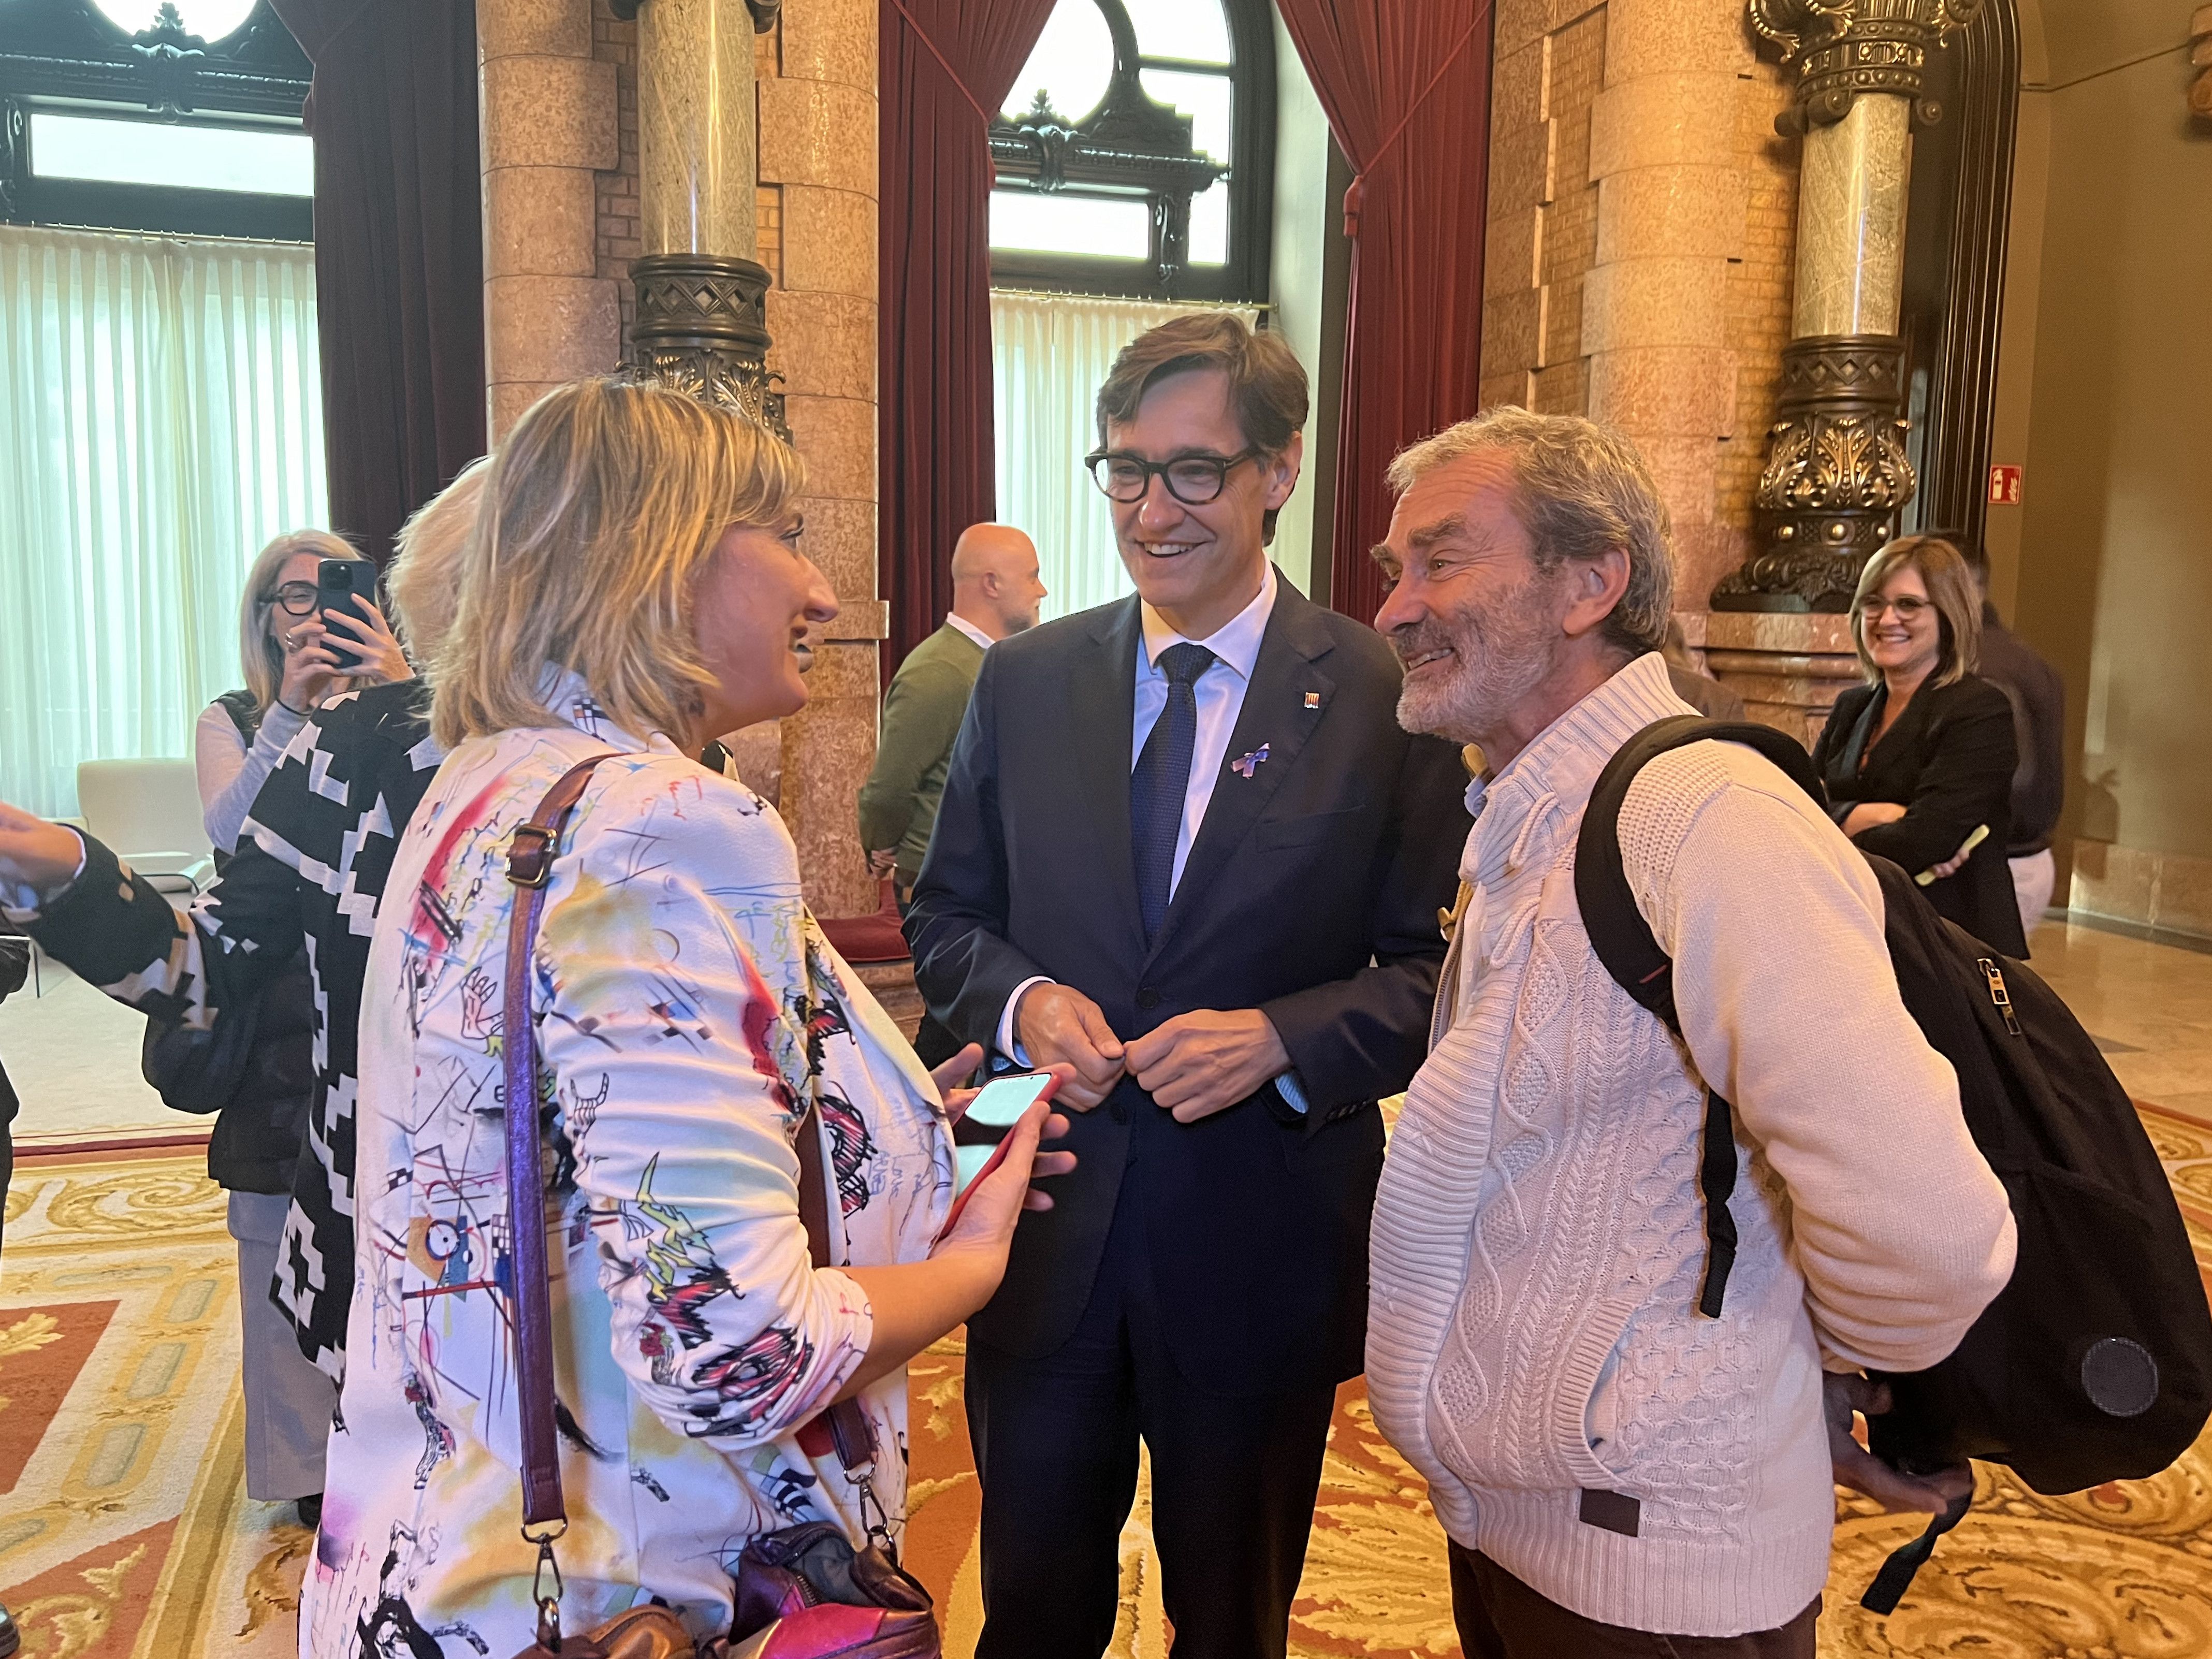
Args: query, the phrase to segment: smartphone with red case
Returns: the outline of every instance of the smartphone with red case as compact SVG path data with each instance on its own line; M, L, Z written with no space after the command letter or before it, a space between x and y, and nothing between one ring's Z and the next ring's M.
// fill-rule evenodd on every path
M962 1121L1000 1130L1000 1137L979 1164L974 1158L986 1150L981 1145L955 1148L960 1179L953 1205L936 1238L940 1242L954 1229L975 1187L994 1172L1004 1160L1009 1143L1003 1132L1013 1127L1030 1107L1040 1100L1049 1101L1056 1091L1060 1078L1050 1073L1011 1074L988 1082L967 1109Z

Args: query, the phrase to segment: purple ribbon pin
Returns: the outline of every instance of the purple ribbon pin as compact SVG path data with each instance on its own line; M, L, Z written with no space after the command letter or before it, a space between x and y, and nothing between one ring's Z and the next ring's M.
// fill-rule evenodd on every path
M1269 744L1264 744L1257 749L1243 755L1231 763L1231 769L1248 780L1253 779L1257 766L1269 758Z

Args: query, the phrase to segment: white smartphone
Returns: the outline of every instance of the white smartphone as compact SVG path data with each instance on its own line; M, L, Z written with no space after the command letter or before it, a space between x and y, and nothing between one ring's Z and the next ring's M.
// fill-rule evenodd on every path
M1009 1075L988 1082L969 1107L963 1121L1002 1130L1011 1128L1033 1103L1051 1097L1059 1079L1048 1073ZM1003 1134L994 1143L956 1146L956 1189L953 1205L938 1236L941 1241L955 1226L976 1182L997 1167L1012 1143Z
M992 1128L1008 1129L1019 1121L1024 1112L1040 1098L1049 1098L1057 1079L1050 1072L1006 1075L989 1081L969 1105L963 1121Z

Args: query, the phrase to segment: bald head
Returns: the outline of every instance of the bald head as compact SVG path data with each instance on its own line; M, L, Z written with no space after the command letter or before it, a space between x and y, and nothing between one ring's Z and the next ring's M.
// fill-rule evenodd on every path
M951 559L955 614L994 640L1035 626L1047 591L1040 580L1038 555L1029 536L1015 526L985 523L970 526L960 537Z

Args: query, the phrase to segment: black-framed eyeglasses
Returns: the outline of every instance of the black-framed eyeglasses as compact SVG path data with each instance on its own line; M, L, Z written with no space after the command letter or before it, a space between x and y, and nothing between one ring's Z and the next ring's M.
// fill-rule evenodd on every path
M273 594L264 597L262 604L279 605L289 614L297 617L312 614L317 608L319 591L314 583L293 582L281 585Z
M1153 476L1163 477L1170 494L1183 505L1206 505L1218 499L1229 471L1244 461L1257 459L1264 453L1257 448L1249 448L1230 458L1207 454L1182 454L1165 462L1153 462L1125 453L1097 451L1085 458L1085 465L1100 490L1116 503L1133 504L1144 500Z

